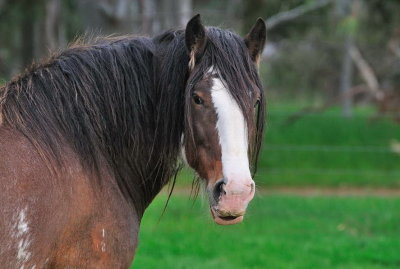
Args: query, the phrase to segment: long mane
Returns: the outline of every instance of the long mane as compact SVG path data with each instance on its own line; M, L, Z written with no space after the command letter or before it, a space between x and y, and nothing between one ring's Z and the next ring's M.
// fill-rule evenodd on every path
M251 89L251 81L261 88L257 72L248 55L243 41L233 33L215 28L208 28L208 45L196 74L188 81L188 57L185 45L183 31L170 31L151 39L147 38L127 37L104 39L88 44L75 45L58 54L41 64L32 67L0 89L0 113L5 124L18 130L28 138L46 159L55 161L62 166L64 146L69 146L79 157L82 165L101 179L100 169L105 166L110 168L123 194L132 202L139 214L143 213L148 204L161 189L179 170L178 161L182 134L189 138L192 130L188 103L191 95L192 85L198 81L210 66L216 67L226 82L229 89L243 111L248 124L254 124L247 112L250 104L248 95L243 93L243 89ZM264 111L260 110L253 152L257 157L264 119ZM264 97L259 108L263 108Z
M90 45L76 45L50 58L47 62L33 67L7 84L1 92L1 112L5 123L23 133L46 156L61 163L63 146L66 142L77 154L88 171L97 172L104 165L111 167L121 189L133 202L140 214L152 198L176 171L176 166L180 143L180 135L183 130L183 96L186 70L185 59L187 53L170 39L168 47L163 46L163 40L156 42L147 38L122 37L100 40ZM168 53L172 53L176 58L167 65L159 64L158 58L164 54L171 58Z

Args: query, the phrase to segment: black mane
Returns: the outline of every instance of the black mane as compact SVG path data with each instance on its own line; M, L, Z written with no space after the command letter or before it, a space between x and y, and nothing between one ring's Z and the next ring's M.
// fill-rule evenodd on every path
M191 88L211 66L216 67L227 83L232 95L245 112L250 103L247 94L243 94L243 89L251 89L251 80L261 89L257 73L248 55L243 41L233 33L215 28L209 28L207 33L209 42L196 74L187 82L189 74L188 66L189 58L186 50L183 31L170 31L154 38L122 37L99 40L90 45L76 45L52 57L45 63L34 66L0 89L0 111L6 124L22 132L48 160L56 160L61 165L63 145L68 145L76 152L84 166L96 174L103 165L110 166L122 191L132 202L140 215L160 189L178 172L178 157L181 145L181 136L190 137L191 127L187 111L190 107L185 105L190 97ZM258 154L264 113L260 110L257 137L253 153ZM244 114L250 125L250 115Z

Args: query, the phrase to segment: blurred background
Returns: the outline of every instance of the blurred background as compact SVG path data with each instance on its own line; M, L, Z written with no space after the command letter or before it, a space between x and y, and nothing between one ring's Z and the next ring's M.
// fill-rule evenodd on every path
M154 35L171 28L183 28L192 15L200 13L205 24L232 30L242 35L246 34L259 16L265 19L268 27L268 38L260 70L268 101L267 129L257 175L258 195L252 203L245 223L232 227L216 227L212 222L207 209L207 202L200 198L190 198L192 175L186 168L180 175L176 189L166 211L162 213L167 197L164 192L157 198L146 213L140 235L141 242L132 268L400 268L400 5L400 0L390 0L167 0L0 0L0 85L32 63L44 57L52 51L67 47L68 43L79 37L116 34Z

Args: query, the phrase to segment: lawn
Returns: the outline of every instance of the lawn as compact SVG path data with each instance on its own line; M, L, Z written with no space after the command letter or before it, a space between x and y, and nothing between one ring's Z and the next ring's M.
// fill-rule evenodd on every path
M152 204L145 214L141 227L139 248L132 268L191 268L219 268L349 268L400 268L400 198L355 197L309 197L274 195L256 197L252 203L244 223L234 226L221 227L213 224L208 212L207 203L198 199L194 202L184 195L174 195L164 215L160 217L167 196L161 194Z
M348 119L341 117L340 112L335 109L320 113L307 116L290 125L286 125L285 122L290 113L276 108L270 110L268 125L265 140L265 145L261 154L258 177L259 184L266 186L288 185L293 186L302 186L306 185L335 187L340 186L371 186L400 187L400 154L392 151L391 144L400 142L400 125L394 123L387 119L372 121L373 112L365 109L356 110L354 117Z

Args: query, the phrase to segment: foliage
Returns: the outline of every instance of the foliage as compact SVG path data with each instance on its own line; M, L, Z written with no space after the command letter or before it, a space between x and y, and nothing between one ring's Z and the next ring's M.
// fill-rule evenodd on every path
M400 19L397 15L400 11L400 3L395 0L382 1L376 0L359 0L361 5L357 16L338 17L336 2L306 14L292 21L279 25L268 32L268 43L275 45L276 51L273 58L267 60L267 66L263 73L264 79L270 87L283 96L323 96L328 99L337 94L338 89L344 38L343 32L353 32L357 44L376 73L382 85L400 89L400 81L399 64L388 50L388 43L393 35L400 26ZM7 1L0 9L0 35L2 41L0 45L0 76L8 78L30 64L33 58L38 59L48 54L49 47L46 41L46 29L43 28L47 21L46 4L52 0L24 1ZM206 23L232 29L243 34L247 33L257 17L268 18L278 13L290 10L299 6L313 3L319 0L275 0L221 1L210 0L206 1L188 0L193 8L193 14L201 13ZM109 27L108 32L121 32L121 24L126 23L130 24L123 29L130 29L137 34L143 25L147 24L141 10L143 6L140 1L130 7L131 17L128 21L119 21L117 17L108 17L107 12L100 12L104 6L109 6L111 10L118 10L116 1L93 1L61 0L60 32L67 43L83 33L93 35L99 32L91 28L99 20ZM169 12L166 8L170 2L162 0L154 11L157 16L163 17ZM87 13L83 2L90 3L94 7L93 12ZM360 82L360 78L356 78L355 85ZM65 46L64 42L59 47Z
M278 94L287 97L299 96L308 97L317 95L329 99L333 96L338 96L339 88L339 78L345 46L346 34L352 34L356 45L361 48L361 52L376 74L379 82L384 90L400 90L399 60L387 47L400 27L400 21L396 15L400 10L400 3L396 1L369 1L359 0L354 14L339 14L338 9L339 1L332 1L331 5L311 12L292 21L279 25L268 32L269 43L275 50L272 57L266 59L267 67L262 73L267 85ZM292 9L307 2L293 0L284 2L276 0L267 1L259 0L246 1L244 12L244 26L245 30L252 22L252 18L259 16L266 18L278 13ZM365 83L357 70L355 68L353 86Z

